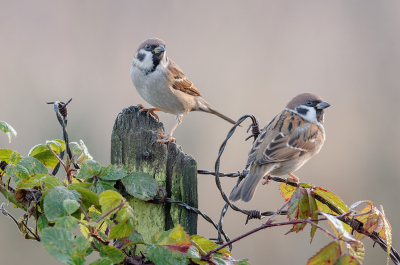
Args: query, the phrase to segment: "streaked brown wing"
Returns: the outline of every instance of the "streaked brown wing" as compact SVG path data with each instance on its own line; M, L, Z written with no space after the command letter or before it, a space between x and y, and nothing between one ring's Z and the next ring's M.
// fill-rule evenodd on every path
M250 151L248 155L248 159L246 164L246 168L252 163L256 160L257 155L263 142L265 141L270 142L274 137L270 132L271 127L274 127L276 119L277 119L278 115L277 115L264 127L260 134L254 142ZM267 133L269 137L265 137L267 136ZM271 139L266 139L266 138L270 138Z
M281 162L297 158L307 153L315 148L315 140L317 137L319 129L317 125L307 122L295 113L288 111L284 111L274 123L270 125L270 129L265 138L265 140L269 139L268 142L262 142L260 149L257 153L256 158L253 162L255 165L259 165L272 162ZM267 137L269 133L271 137Z
M179 90L190 95L195 96L201 96L200 93L190 80L186 77L180 68L171 60L168 66L168 68L173 77L173 82L172 87L177 90Z

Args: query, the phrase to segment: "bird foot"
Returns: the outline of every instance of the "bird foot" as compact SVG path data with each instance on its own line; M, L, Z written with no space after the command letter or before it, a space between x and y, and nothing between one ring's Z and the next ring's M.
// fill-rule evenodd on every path
M289 182L287 181L298 183L300 182L299 178L292 174L287 174L290 176L286 179L285 183Z
M263 185L269 184L270 180L269 178L272 176L270 174L266 174L263 178L265 181L262 182L262 186Z
M155 108L147 108L147 109L141 104L136 105L140 107L143 109L139 110L139 114L143 112L147 112L147 114L145 115L149 116L150 114L159 121L159 119L158 115L155 114L154 111L160 111L159 109Z
M164 136L162 132L158 132L158 133L162 139L156 141L157 143L161 143L164 144L170 142L175 142L176 144L176 139L171 136L173 135L169 134L165 136Z

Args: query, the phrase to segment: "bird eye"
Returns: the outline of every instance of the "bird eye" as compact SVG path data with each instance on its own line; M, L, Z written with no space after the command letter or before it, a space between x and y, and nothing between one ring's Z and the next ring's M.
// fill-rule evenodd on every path
M312 104L312 102L311 101L308 101L307 100L306 105L311 106Z
M146 49L150 49L151 48L149 44L148 43L145 47Z

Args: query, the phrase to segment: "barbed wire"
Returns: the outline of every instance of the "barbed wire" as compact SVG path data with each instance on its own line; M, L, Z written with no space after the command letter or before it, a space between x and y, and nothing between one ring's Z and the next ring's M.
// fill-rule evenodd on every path
M69 146L69 142L67 129L68 113L67 105L72 101L72 98L66 103L60 101L50 102L45 102L48 104L53 104L53 107L56 113L57 118L63 130L62 133L62 140L65 142L67 154L71 160L72 158L72 153ZM55 177L59 169L61 164L60 165L60 161L53 170L52 173ZM59 152L59 158L63 159L64 155L64 151Z

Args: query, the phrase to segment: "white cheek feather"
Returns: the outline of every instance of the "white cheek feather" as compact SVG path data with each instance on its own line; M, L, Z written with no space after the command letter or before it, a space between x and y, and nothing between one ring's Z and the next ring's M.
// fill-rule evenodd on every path
M162 60L161 58L160 65L164 68L166 68L168 65L168 59L167 57L166 52L165 50L162 56Z
M310 122L315 124L319 124L318 120L317 119L316 109L314 107L310 107L302 105L297 107L296 108L296 113L304 119ZM307 109L308 110L306 114L303 114L298 111L297 112L297 108Z
M133 62L133 65L143 70L147 71L153 68L153 60L151 51L139 50L135 55ZM139 58L144 56L144 57L141 61Z

